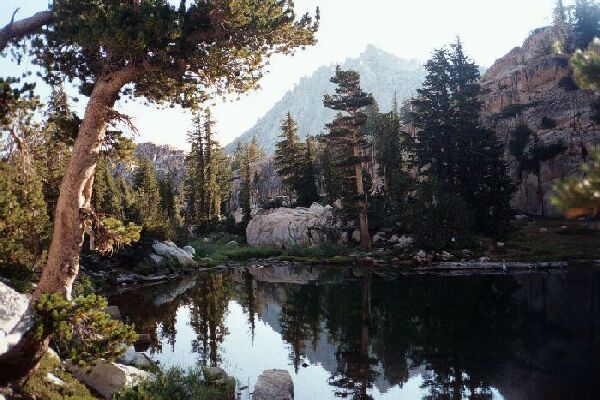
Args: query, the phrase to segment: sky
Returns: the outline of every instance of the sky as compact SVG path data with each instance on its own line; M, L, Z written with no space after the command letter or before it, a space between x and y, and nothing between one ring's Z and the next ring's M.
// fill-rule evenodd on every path
M550 23L555 0L294 0L297 13L312 12L319 6L321 13L321 21L317 44L292 56L274 56L261 83L261 88L243 95L239 98L217 99L212 102L218 140L225 145L250 128L289 90L304 76L308 76L322 65L329 65L360 54L370 43L399 57L427 60L432 50L450 43L460 36L467 53L480 65L488 67L514 47L519 46L532 30ZM163 109L145 105L141 102L117 103L118 110L131 116L139 132L135 138L137 142L150 141L159 144L169 144L177 148L187 149L186 132L190 130L192 115L187 111L179 109ZM15 18L23 18L46 8L48 0L0 0L0 27L8 22L15 9L21 7ZM18 76L20 72L33 69L26 60L20 66L6 58L0 60L0 76ZM87 99L81 97L74 106L81 116ZM38 92L43 100L50 90L40 82ZM76 91L68 90L75 97Z

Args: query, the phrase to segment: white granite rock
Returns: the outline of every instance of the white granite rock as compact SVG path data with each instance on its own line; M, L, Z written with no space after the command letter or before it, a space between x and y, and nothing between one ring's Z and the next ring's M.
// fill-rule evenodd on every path
M259 377L254 388L252 399L255 400L294 400L294 387L292 379L288 371L277 369L264 371Z

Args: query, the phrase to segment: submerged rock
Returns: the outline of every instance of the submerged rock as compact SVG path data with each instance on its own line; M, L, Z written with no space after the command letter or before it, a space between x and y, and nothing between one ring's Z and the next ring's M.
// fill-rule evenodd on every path
M259 377L255 386L252 398L254 400L294 400L294 387L292 379L288 371L285 370L275 369L273 370L265 370Z

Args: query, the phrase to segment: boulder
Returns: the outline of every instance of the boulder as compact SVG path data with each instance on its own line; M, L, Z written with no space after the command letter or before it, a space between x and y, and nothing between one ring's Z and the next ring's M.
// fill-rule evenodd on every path
M360 230L357 229L352 232L352 240L355 242L360 242Z
M404 249L410 247L414 243L414 239L411 237L406 235L402 235L402 236L396 239L396 244L393 246L400 249Z
M152 367L156 366L155 362L146 355L145 353L136 351L134 346L132 346L118 359L118 363L139 368L145 368Z
M165 257L177 262L184 267L197 267L197 262L193 259L193 255L183 249L180 248L175 244L169 241L162 242L156 241L152 245L153 251L159 256Z
M227 243L228 246L237 247L239 246L239 243L236 241L231 241Z
M247 243L251 246L269 246L281 248L287 248L294 245L308 247L328 241L337 241L340 235L332 209L314 203L310 208L278 208L259 211L250 221L246 230Z
M294 400L294 387L292 379L288 371L277 369L272 370L266 370L259 376L255 386L252 398L254 400Z
M153 253L149 255L149 257L150 261L156 265L158 265L162 264L165 260L166 259L162 256Z
M192 246L188 245L186 246L184 246L183 249L185 251L189 254L193 256L197 253L196 252L194 248Z
M32 318L33 314L29 308L29 297L19 293L0 281L0 354L5 352L12 346L16 344L32 325Z
M110 399L124 387L133 387L143 380L150 379L155 379L154 374L139 369L135 367L116 363L111 363L101 360L94 366L88 369L80 367L68 360L65 364L66 368L70 372L79 380L106 399Z
M375 233L372 239L373 243L377 243L383 240L385 236L386 235L382 232L378 232L376 233Z

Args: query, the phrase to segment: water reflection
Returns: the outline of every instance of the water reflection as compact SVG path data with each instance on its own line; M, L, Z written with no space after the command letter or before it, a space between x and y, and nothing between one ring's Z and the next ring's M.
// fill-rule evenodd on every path
M454 276L422 275L385 275L366 270L285 267L241 269L225 273L200 275L195 278L122 294L112 299L136 324L137 330L153 334L151 354L166 364L193 365L221 365L251 390L257 376L266 368L289 368L294 380L297 399L351 398L355 399L404 398L442 399L536 399L595 398L599 392L600 354L600 291L600 273L593 270L574 270L562 273L530 273L518 275Z

